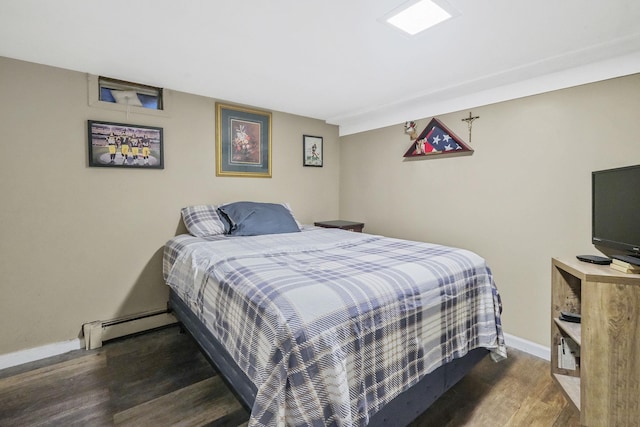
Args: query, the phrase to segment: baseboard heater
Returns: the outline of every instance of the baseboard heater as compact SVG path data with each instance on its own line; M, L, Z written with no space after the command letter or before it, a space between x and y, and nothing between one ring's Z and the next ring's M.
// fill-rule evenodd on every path
M105 341L130 335L172 324L178 321L168 309L160 309L126 316L110 320L102 320L90 322L83 324L83 332L86 350L100 348Z

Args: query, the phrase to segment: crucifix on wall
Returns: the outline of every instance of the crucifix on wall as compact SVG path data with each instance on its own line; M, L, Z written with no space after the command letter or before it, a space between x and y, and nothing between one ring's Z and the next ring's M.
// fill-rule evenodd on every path
M471 143L472 129L472 125L473 121L479 118L479 116L473 116L471 111L470 113L469 111L469 117L460 120L467 122L469 133L469 143Z

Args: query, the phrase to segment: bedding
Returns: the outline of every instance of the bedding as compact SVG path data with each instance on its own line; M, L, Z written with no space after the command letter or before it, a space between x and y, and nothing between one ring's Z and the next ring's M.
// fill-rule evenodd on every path
M181 209L181 216L189 234L198 237L208 237L223 234L247 235L266 234L272 234L276 228L280 229L287 226L290 231L299 231L302 226L295 218L288 203L277 204L250 202L237 202L224 205L198 205L188 206ZM237 224L241 224L241 229L230 233L232 226L227 215L231 215ZM295 222L295 227L291 222Z
M285 425L364 425L385 405L434 370L478 348L487 348L496 360L507 356L500 321L500 298L489 269L481 257L466 250L332 229L311 227L296 233L242 237L218 235L202 238L185 235L178 236L166 243L163 264L166 283L225 348L237 366L255 386L256 393L251 410L250 426Z
M218 207L214 205L196 205L194 206L189 206L181 209L181 215L184 223L189 233L194 236L199 237L208 237L226 233L225 225L218 212Z
M250 202L235 202L218 207L218 213L225 223L226 234L238 236L247 236L299 232L300 230L293 216L288 208L281 204Z

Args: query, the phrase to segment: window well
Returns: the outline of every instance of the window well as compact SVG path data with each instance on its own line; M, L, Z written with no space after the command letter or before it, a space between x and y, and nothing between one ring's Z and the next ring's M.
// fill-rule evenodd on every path
M131 106L135 106L157 110L163 110L163 89L151 86L123 81L104 77L99 77L99 100L101 101Z

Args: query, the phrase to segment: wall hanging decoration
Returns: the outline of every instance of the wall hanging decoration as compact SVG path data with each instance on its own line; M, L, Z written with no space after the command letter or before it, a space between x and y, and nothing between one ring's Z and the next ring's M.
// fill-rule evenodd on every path
M88 140L89 166L158 169L164 169L163 148L163 129L158 127L145 126L108 122L88 120Z
M406 135L407 133L412 141L416 139L417 139L417 129L416 131L417 123L414 121L406 121L404 125L404 131Z
M473 121L481 117L477 116L473 116L471 111L470 113L469 111L469 116L470 117L461 119L461 121L467 122L469 134L469 143L471 143L472 129L472 125Z
M473 154L473 149L466 144L437 119L433 118L425 128L418 136L403 156L407 158L440 155L469 154Z
M217 155L216 170L216 176L257 177L271 177L271 124L272 114L268 112L216 103L216 151Z
M323 138L315 136L303 135L303 166L323 167Z

